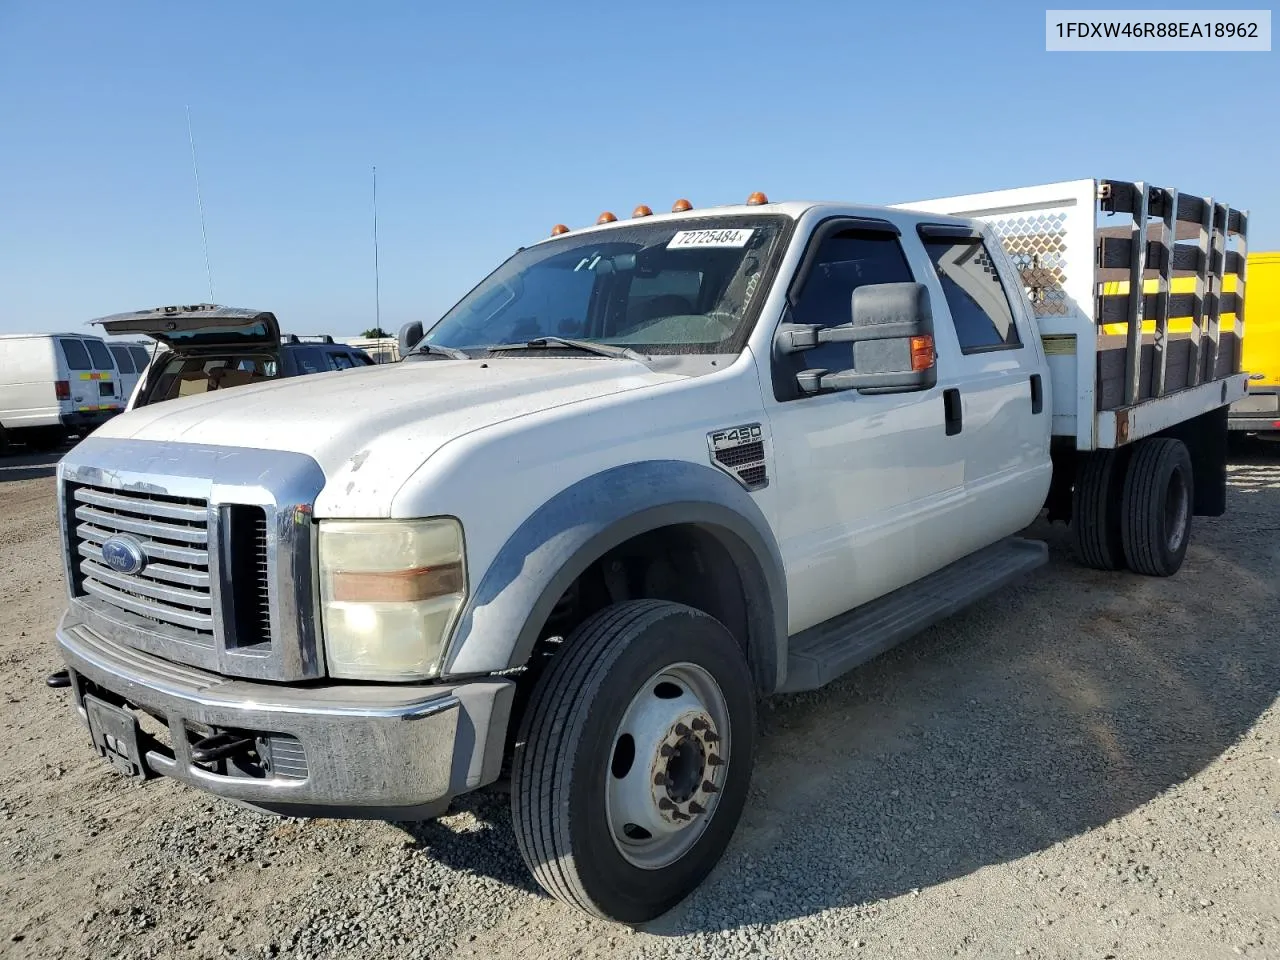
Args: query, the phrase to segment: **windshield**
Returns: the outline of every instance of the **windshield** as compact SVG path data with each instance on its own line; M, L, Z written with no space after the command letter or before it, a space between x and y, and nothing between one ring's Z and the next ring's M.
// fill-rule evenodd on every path
M519 252L468 294L424 336L425 343L473 351L501 344L524 343L542 337L561 337L629 347L646 354L723 353L739 351L749 331L751 308L764 298L762 279L780 252L786 217L760 215L632 224L579 237L570 235Z

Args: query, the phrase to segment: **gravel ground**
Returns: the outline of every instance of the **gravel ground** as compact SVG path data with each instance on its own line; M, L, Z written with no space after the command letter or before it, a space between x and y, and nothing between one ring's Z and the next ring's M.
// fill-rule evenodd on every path
M1167 581L1091 572L1070 565L1063 528L1033 528L1052 545L1048 570L930 631L823 691L777 700L765 712L766 731L746 816L721 867L691 900L643 932L585 919L543 896L528 879L514 847L505 796L491 791L464 800L452 815L427 825L282 819L252 812L162 780L135 787L97 761L63 691L47 690L41 679L57 665L50 636L64 601L54 519L52 457L0 456L0 806L0 955L7 957L715 957L732 956L1172 958L1280 956L1280 655L1275 626L1280 611L1280 452L1247 451L1232 468L1229 514L1197 523L1183 572Z

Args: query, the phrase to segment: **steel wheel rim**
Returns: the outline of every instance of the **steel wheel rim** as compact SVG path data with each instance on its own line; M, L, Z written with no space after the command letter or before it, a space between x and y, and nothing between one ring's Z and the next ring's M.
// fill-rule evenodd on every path
M714 815L727 778L731 744L727 702L718 683L705 668L684 661L660 669L636 690L614 733L605 789L607 825L617 850L631 865L648 870L661 869L680 859L698 842Z
M1167 546L1170 552L1176 552L1181 546L1184 538L1188 515L1190 511L1189 494L1185 480L1180 471L1174 471L1170 478L1164 509Z

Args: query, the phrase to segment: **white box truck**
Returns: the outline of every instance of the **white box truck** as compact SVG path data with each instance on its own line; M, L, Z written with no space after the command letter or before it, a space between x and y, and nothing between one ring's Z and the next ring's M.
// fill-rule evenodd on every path
M131 777L169 776L221 796L282 813L401 818L437 816L453 798L510 774L515 842L532 872L551 895L595 915L635 924L665 912L698 885L724 852L747 798L758 697L816 688L1046 561L1045 544L1018 536L1045 508L1074 526L1083 563L1167 577L1181 566L1195 517L1224 512L1227 406L1245 394L1235 331L1221 330L1223 273L1241 270L1247 217L1221 204L1140 183L1086 180L891 208L752 199L744 206L602 218L517 251L428 330L404 330L405 361L359 372L286 380L144 408L119 417L63 458L58 479L70 605L56 631L67 685L98 753ZM1136 281L1188 271L1198 278L1196 337L1165 336L1166 301L1100 296L1095 257L1125 262ZM1194 245L1148 235L1148 220L1199 223ZM1098 217L1132 223L1132 236L1098 244ZM1099 333L1115 317L1130 324L1118 341Z

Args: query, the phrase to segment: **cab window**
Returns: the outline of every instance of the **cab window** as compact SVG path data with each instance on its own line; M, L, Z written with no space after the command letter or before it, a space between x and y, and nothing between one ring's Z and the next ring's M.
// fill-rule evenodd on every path
M962 352L966 354L1021 347L1021 343L1015 324L1015 314L988 249L980 238L925 239L925 247L939 279L954 323Z
M914 279L897 236L887 233L859 230L849 230L834 234L822 240L816 257L791 312L790 323L828 327L850 323L853 291L863 285L898 282L910 282ZM849 343L828 343L784 359L792 362L796 373L806 369L845 370L852 366L852 351Z

